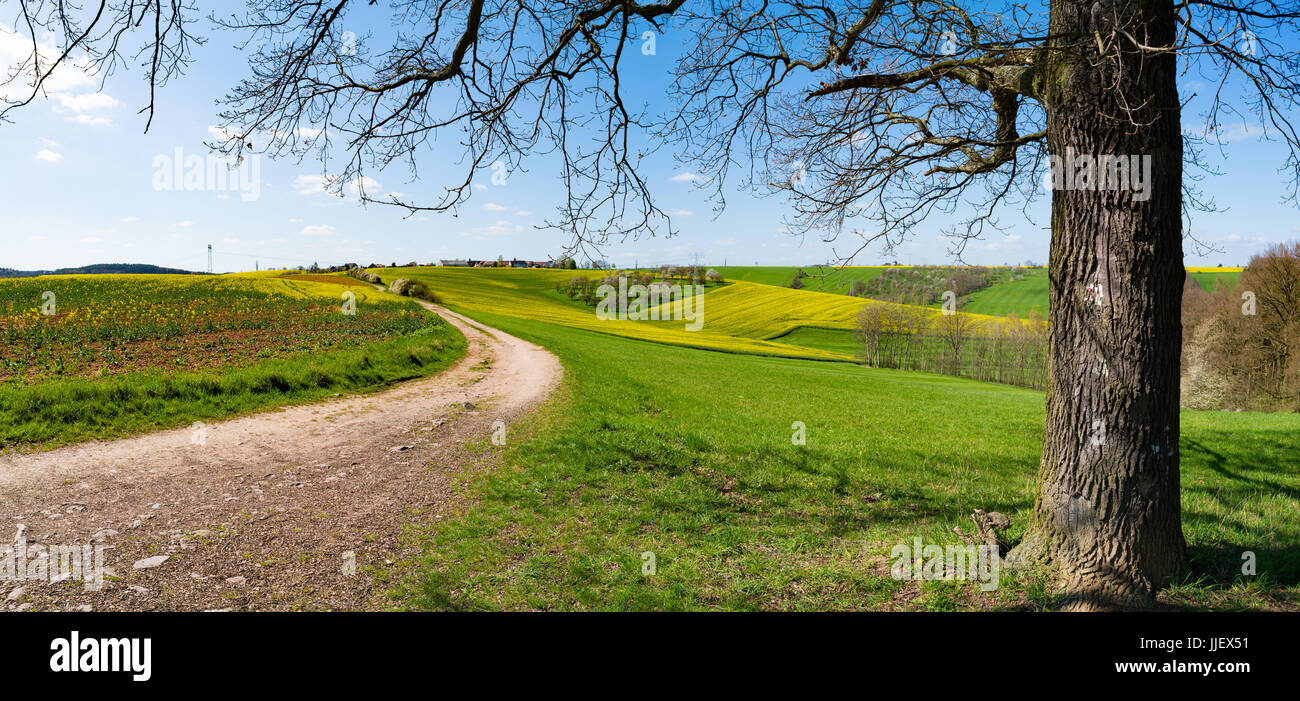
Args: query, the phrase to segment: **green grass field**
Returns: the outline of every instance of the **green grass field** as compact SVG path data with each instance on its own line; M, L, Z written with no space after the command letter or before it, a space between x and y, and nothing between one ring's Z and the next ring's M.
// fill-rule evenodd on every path
M1215 291L1219 286L1230 288L1235 287L1241 272L1233 270L1222 272L1196 271L1188 273L1207 291Z
M852 330L802 326L774 339L779 341L793 345L830 351L844 354L850 356L856 356L862 349L863 343L857 338Z
M891 546L920 536L926 543L957 544L953 526L966 526L975 507L1013 515L1013 538L1023 531L1032 499L1044 421L1043 393L949 377L682 347L521 317L515 300L500 294L499 276L463 277L453 299L471 299L476 285L499 293L492 301L459 306L458 311L553 350L565 364L565 381L554 400L515 429L502 468L474 482L475 504L463 518L411 531L425 553L391 593L398 608L452 610L796 610L1052 608L1056 601L1045 583L1003 574L1002 587L988 594L964 582L904 583L889 576ZM1184 525L1192 567L1185 580L1161 594L1162 605L1205 609L1296 608L1300 589L1300 474L1300 416L1188 411L1183 416ZM799 327L780 339L848 352L844 330ZM1256 552L1261 570L1253 578L1238 574L1243 551ZM795 421L806 427L806 445L794 445ZM644 553L654 553L655 574L643 574Z
M1044 268L1034 268L1026 271L1027 278L1015 281L1001 282L970 294L961 307L964 312L1001 316L1015 315L1026 318L1033 312L1037 312L1040 318L1046 319L1048 315L1049 293L1049 284L1048 271Z
M423 609L672 610L980 609L1050 607L1053 594L1039 582L1005 579L998 591L986 595L968 583L905 584L889 577L889 549L916 536L933 543L957 543L952 526L965 526L974 507L1012 514L1015 533L1022 531L1030 507L1043 427L1042 393L948 377L673 347L464 308L470 316L552 349L566 365L566 380L556 399L515 431L526 438L508 449L505 465L476 484L477 504L464 518L416 532L427 553L393 594L397 606ZM1300 416L1185 411L1182 447L1185 527L1194 568L1187 580L1161 597L1165 604L1207 609L1294 606L1300 572L1300 476L1295 468ZM1260 577L1234 576L1247 549L1260 557ZM806 424L806 446L792 444L793 422ZM645 552L655 553L656 574L641 574Z

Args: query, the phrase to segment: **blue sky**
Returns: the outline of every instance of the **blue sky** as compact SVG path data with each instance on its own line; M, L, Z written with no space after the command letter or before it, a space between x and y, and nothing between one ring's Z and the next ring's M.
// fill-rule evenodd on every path
M13 123L0 124L0 159L9 166L0 171L0 267L43 269L107 262L135 262L198 270L205 269L207 244L214 246L218 272L311 264L426 261L452 257L545 259L559 254L567 239L561 234L536 229L561 193L553 162L538 159L497 186L485 172L459 215L427 213L404 219L402 210L331 196L318 187L323 168L317 160L260 160L257 198L245 199L237 192L156 190L157 157L175 154L203 157L218 120L216 102L248 69L231 35L210 34L187 75L160 90L154 126L144 134L145 118L135 112L148 101L140 72L118 72L99 93L96 80L70 70L61 75L50 94L15 114ZM644 170L661 207L675 211L678 237L643 239L608 245L604 257L620 265L701 262L712 265L809 265L829 260L832 247L812 238L801 240L782 233L785 202L727 189L728 209L715 219L711 204L689 181L690 168L659 151ZM1201 184L1224 211L1193 216L1195 236L1224 250L1201 257L1188 244L1186 265L1241 265L1269 243L1300 238L1296 208L1281 201L1286 191L1279 144L1258 141L1248 128L1232 125L1225 158L1212 149L1209 161L1224 173ZM1033 208L1035 223L1013 210L1004 212L1005 235L993 233L969 245L964 260L975 265L1047 261L1049 208L1044 199ZM424 155L420 182L411 182L405 170L371 173L370 195L435 193L461 175L452 150ZM658 36L655 55L631 54L628 65L639 95L653 109L663 97L679 44L671 32ZM933 218L892 255L869 248L853 262L868 266L892 258L908 264L949 263L948 243L938 236L949 220ZM0 34L0 61L9 66L18 48L13 35ZM1185 126L1195 125L1195 101L1184 117ZM1198 85L1185 82L1184 93L1194 92Z

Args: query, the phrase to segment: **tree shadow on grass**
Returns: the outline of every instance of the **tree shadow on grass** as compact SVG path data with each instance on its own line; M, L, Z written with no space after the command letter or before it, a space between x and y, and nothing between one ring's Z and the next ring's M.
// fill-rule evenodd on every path
M1300 489L1262 477L1256 476L1250 473L1281 473L1289 469L1293 470L1300 459L1300 451L1278 441L1268 442L1252 441L1254 465L1230 459L1222 453L1211 448L1203 442L1190 439L1184 437L1179 444L1184 464L1190 459L1196 460L1232 483L1237 483L1263 489L1300 502ZM1264 458L1288 450L1293 453L1293 462L1286 464L1274 457ZM1275 452L1264 448L1282 449Z
M1263 494L1287 499L1300 504L1300 489L1284 481L1286 476L1295 474L1300 452L1291 443L1252 435L1249 440L1223 440L1224 445L1240 447L1242 455L1232 456L1208 446L1205 442L1184 438L1181 443L1186 478L1189 468L1206 467L1221 479L1217 483L1193 484L1184 478L1183 492L1210 498L1224 513L1202 512L1184 505L1184 524L1212 525L1211 531L1220 530L1219 537L1188 546L1189 572L1186 580L1216 586L1226 586L1258 577L1272 585L1290 587L1300 583L1300 522L1269 522L1269 542L1250 537L1260 526L1246 518L1268 519L1271 514L1243 513L1242 504ZM1241 571L1250 558L1246 553L1252 553L1257 574L1252 576Z
M1032 504L1032 491L1016 499L999 488L1000 496L976 495L960 492L947 492L932 488L925 476L899 477L916 473L916 467L902 462L878 463L871 466L883 476L877 480L870 474L852 475L849 462L813 448L802 448L794 451L774 451L763 454L763 458L778 471L821 479L832 478L831 494L841 503L859 504L858 508L839 508L829 515L828 536L847 537L870 528L888 524L900 525L920 521L951 521L951 525L970 526L971 512L976 508L1014 514ZM795 487L770 485L755 493L769 503L801 499ZM934 480L943 480L942 476L935 475ZM992 479L1005 479L1004 475ZM915 484L902 484L909 480Z

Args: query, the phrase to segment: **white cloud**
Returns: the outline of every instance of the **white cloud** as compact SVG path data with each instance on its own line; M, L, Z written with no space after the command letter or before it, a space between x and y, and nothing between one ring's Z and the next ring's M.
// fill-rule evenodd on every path
M693 211L689 210L681 209L669 209L665 212L671 216L678 216L685 217L693 215Z
M106 126L112 123L108 117L100 116L93 116L84 114L80 114L69 120L79 124L89 126Z
M189 220L185 220L177 223L177 226L184 228L187 228L193 226L193 221Z
M327 192L326 187L330 182L326 177L319 175L298 175L293 182L293 188L298 194L303 195L324 194Z
M484 240L506 236L524 231L525 226L506 220L499 220L491 225L483 227L475 227L470 230L470 237L474 240Z
M332 176L312 175L298 175L293 182L293 188L298 194L306 196L318 194L333 194L327 189L339 182ZM344 194L350 193L359 196L364 194L369 197L374 198L383 193L382 185L377 181L368 177L361 177L343 184L341 189Z
M313 237L327 237L336 235L336 229L331 225L310 225L302 228L298 233L300 236Z
M237 133L227 128L216 125L209 125L206 130L214 142L223 143L237 136Z
M60 93L53 96L59 107L80 114L91 112L95 112L112 109L121 103L107 93L86 93L79 95L71 95Z
M78 242L84 244L94 244L103 243L103 238L95 236L87 237L80 238Z
M0 25L0 64L8 68L23 66L22 73L0 87L0 99L25 99L30 96L30 87L34 80L33 66L30 60L33 45L30 37L13 31L6 25ZM71 57L59 65L43 84L44 93L51 96L71 91L95 88L97 79L94 68L82 54ZM57 46L38 40L36 46L44 68L62 53Z
M383 188L379 182L371 178L363 177L355 179L346 184L345 190L358 196L365 195L372 198L379 196L383 193Z
M120 222L125 223L133 223L139 221L139 218L135 216L128 216L120 219Z
M42 149L37 153L35 157L40 160L52 163L56 163L62 160L62 154L46 149Z
M488 202L483 205L483 209L494 212L506 211L508 209L501 205L492 202Z
M43 137L40 137L39 140L43 145L53 148L57 148L59 144L55 140Z
M485 184L479 183L475 183L474 186L475 189L481 191L487 190L487 186Z
M676 182L694 182L701 179L701 176L692 172L685 172L673 176L670 180Z
M64 93L56 93L51 96L56 101L55 112L72 113L67 119L72 122L88 126L105 126L113 123L108 116L99 113L115 108L121 104L118 100L105 93L99 92L94 92L77 95L72 95Z
M1251 125L1244 122L1240 122L1232 124L1220 125L1218 129L1213 131L1208 129L1205 125L1196 126L1184 129L1184 133L1211 141L1227 143L1252 139L1257 139L1265 135L1265 131L1257 125Z
M529 210L520 210L515 213L515 217L525 217L533 215Z

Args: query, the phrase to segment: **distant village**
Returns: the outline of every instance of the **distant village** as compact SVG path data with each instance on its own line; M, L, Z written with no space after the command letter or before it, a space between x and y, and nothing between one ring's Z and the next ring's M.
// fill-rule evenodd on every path
M495 260L445 259L433 263L421 264L415 260L399 266L394 262L390 264L373 263L364 266L353 263L322 268L315 264L309 267L299 266L299 270L310 272L346 272L356 268L369 269L395 267L461 267L482 268L536 268L559 269L576 269L580 267L573 258L544 261L535 261L515 259L507 260L502 258ZM603 269L609 266L605 261L589 261L586 267L597 269Z
M509 260L464 260L460 259L446 260L439 260L435 265L439 267L499 267L522 268L550 268L554 269L577 268L576 262L571 259L565 259L546 261L533 261L513 259Z

